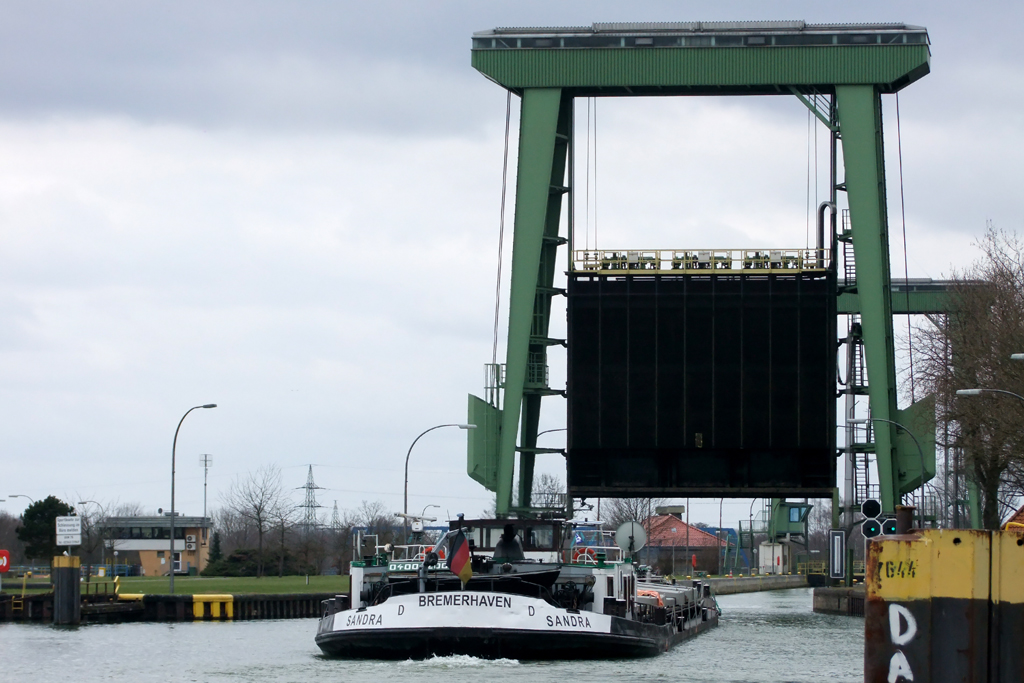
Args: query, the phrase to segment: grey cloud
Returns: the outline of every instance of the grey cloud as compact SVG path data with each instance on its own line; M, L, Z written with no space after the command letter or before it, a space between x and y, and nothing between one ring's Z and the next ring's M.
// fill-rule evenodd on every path
M175 122L202 128L247 126L284 129L350 128L401 135L476 130L482 120L501 115L487 95L496 88L473 71L468 63L471 32L500 25L576 25L619 18L624 10L615 2L515 3L443 2L335 2L309 0L299 3L236 0L221 2L36 2L7 6L0 36L0 113L20 117L47 115L121 115L147 122ZM705 5L656 2L645 5L643 18L673 19L768 18L797 15L810 21L903 20L930 26L936 46L936 66L967 60L1011 64L1022 54L1018 41L1006 39L1007 27L1019 25L1022 12L1015 4L943 8L931 3L901 4L896 18L891 3L874 2L824 11L818 2L788 2L773 7L770 17L761 3L741 2L709 8Z

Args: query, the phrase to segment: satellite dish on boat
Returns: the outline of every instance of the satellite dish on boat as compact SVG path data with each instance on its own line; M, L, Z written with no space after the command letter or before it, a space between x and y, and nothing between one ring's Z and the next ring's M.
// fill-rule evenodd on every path
M641 523L634 521L627 521L620 525L615 533L615 541L618 546L623 552L625 556L630 557L646 545L647 539L647 535Z

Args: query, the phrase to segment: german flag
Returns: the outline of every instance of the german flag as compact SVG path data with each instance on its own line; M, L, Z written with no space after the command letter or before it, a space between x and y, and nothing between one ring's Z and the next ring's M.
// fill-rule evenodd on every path
M469 550L469 545L461 529L450 542L447 563L447 568L459 577L464 586L472 576L471 560Z

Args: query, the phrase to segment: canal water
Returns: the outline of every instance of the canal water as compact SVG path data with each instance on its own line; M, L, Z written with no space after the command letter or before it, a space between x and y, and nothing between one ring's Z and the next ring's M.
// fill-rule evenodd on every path
M0 623L0 668L6 681L46 680L162 682L173 681L245 681L310 683L403 678L423 683L460 680L509 682L511 677L530 682L608 681L783 682L862 681L864 619L812 613L810 588L720 596L723 613L719 627L678 646L668 654L649 659L624 661L535 663L510 660L488 661L467 657L440 658L421 662L351 662L322 658L313 641L317 622L311 619L223 623L133 624L93 625L62 629L41 625Z

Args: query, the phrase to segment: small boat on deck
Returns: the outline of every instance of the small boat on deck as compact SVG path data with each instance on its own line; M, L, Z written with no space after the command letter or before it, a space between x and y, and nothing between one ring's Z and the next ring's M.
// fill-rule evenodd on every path
M657 585L639 581L633 557L643 544L636 539L643 533L637 524L615 544L600 526L575 524L559 520L460 520L450 523L451 530L434 545L378 546L374 537L361 538L362 559L351 564L351 593L324 601L315 643L329 656L364 659L416 659L452 655L528 660L621 658L650 656L663 653L678 643L717 625L720 611L707 582ZM462 542L473 574L449 567L451 554Z

